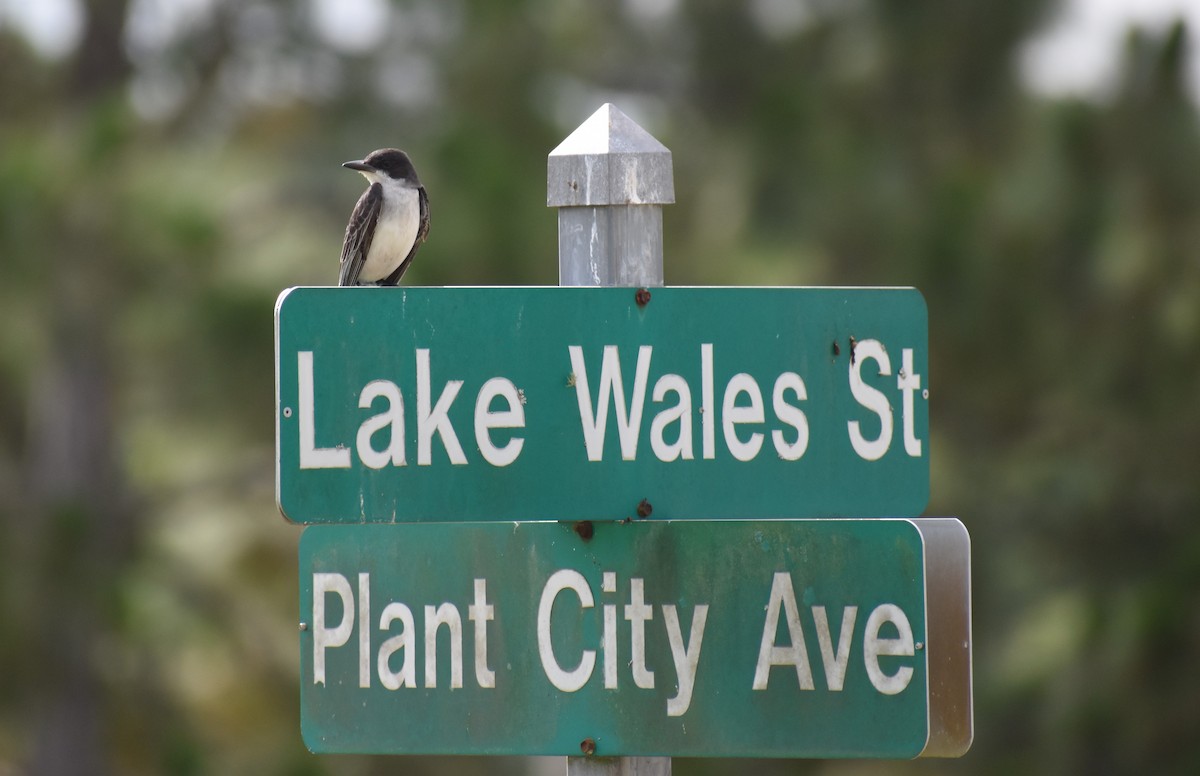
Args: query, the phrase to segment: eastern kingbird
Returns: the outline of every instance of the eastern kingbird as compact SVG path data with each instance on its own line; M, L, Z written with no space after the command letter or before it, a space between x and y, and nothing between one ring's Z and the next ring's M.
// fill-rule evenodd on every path
M346 162L341 166L360 172L371 184L358 201L352 213L346 230L340 259L339 286L350 286L363 284L396 285L410 265L420 244L427 238L430 223L428 197L407 154L398 149L379 149L360 160Z

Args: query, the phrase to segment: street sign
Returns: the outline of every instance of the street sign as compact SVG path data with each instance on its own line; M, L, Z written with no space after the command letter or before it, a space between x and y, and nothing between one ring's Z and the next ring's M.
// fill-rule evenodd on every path
M487 288L295 288L282 293L276 307L277 502L287 519L300 523L506 521L543 518L615 520L632 515L644 499L659 519L914 516L925 510L929 487L927 311L921 293L911 288L657 288L637 294L633 288Z
M958 519L919 519L561 523L418 524L308 527L300 541L301 724L304 741L313 752L903 758L962 755L972 737L969 539Z

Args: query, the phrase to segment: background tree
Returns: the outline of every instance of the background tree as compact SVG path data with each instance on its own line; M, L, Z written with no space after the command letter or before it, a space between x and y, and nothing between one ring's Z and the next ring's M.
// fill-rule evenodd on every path
M339 2L91 0L80 4L80 36L63 57L46 56L0 21L0 665L0 767L39 773L350 773L525 770L539 761L311 757L298 738L296 528L282 523L273 504L272 302L284 286L333 283L343 226L362 183L337 165L379 146L410 150L432 198L433 232L408 278L415 284L555 283L555 213L545 207L545 155L604 100L614 100L674 151L678 203L665 212L668 283L918 285L930 304L933 492L929 513L962 515L974 542L976 744L963 760L933 763L754 763L758 772L1197 772L1200 686L1200 534L1191 526L1200 504L1196 450L1200 447L1200 261L1199 125L1187 76L1188 30L1131 31L1117 81L1106 99L1050 99L1032 95L1017 75L1018 52L1055 9L1051 2L634 2ZM741 773L744 763L677 760L676 773Z

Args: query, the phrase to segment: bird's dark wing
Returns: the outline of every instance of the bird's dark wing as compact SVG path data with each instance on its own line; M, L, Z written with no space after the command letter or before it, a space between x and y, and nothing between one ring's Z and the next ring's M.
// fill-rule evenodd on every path
M419 247L427 238L430 226L430 212L428 199L426 191L423 186L418 188L420 220L417 234L412 247L406 257L397 268L397 269L384 279L379 281L379 285L397 285L411 263Z
M383 194L381 184L373 183L359 199L352 213L346 230L340 259L339 286L352 286L357 284L359 276L371 246L377 220L382 207Z

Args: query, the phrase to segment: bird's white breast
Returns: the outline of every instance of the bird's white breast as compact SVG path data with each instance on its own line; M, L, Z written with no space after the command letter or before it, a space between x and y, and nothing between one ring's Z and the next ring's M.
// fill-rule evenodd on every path
M383 187L383 203L376 225L372 242L360 275L360 281L373 282L383 279L393 272L410 252L418 232L420 217L420 208L417 190L385 176L380 175L377 179Z

